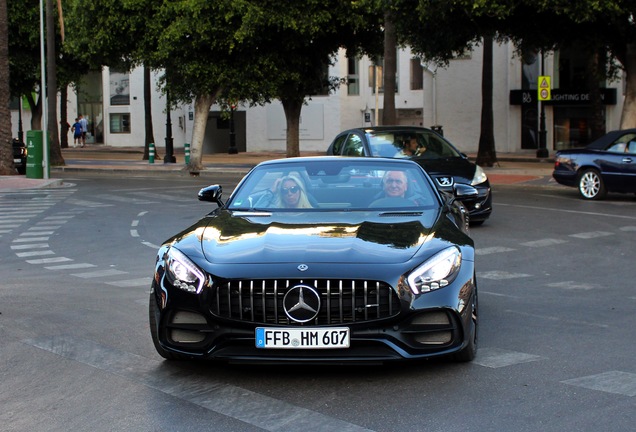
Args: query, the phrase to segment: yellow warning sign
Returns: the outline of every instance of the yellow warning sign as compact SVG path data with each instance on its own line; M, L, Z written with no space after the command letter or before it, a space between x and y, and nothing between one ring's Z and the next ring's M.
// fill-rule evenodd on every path
M538 81L538 97L539 101L547 101L551 100L551 76L539 76Z

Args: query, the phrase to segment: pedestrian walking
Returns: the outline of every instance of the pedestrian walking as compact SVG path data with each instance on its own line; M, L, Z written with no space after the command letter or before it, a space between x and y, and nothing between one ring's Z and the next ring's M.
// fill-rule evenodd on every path
M83 148L82 141L82 131L83 131L81 123L78 118L76 118L74 123L71 128L73 132L73 136L74 140L73 142L73 146L75 149L79 143Z
M82 128L82 132L81 145L82 149L85 146L86 142L86 136L88 128L88 121L84 118L82 114L79 114L79 122Z

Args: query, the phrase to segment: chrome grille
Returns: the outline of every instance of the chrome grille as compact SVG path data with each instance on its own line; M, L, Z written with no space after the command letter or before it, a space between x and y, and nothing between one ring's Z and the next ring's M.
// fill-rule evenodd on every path
M290 324L299 325L288 318L283 309L283 298L288 290L298 284L302 284L314 287L320 293L321 305L319 313L316 318L304 325L320 325L358 323L389 318L398 314L400 310L400 302L396 293L389 285L377 281L326 279L308 280L268 279L266 280L234 280L216 284L216 293L211 297L210 311L219 317L264 324Z

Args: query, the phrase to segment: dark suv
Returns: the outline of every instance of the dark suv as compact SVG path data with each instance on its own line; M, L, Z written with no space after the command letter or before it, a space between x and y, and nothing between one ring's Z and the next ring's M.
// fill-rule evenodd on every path
M26 174L27 151L26 144L22 142L15 138L12 140L13 148L13 152L14 164L19 174Z

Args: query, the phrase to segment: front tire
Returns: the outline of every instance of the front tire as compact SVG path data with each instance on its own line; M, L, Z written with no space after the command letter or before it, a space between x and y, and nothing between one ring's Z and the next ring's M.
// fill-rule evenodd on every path
M597 170L593 169L585 169L580 174L578 180L578 189L581 197L587 200L601 200L607 195L607 191L602 178Z

